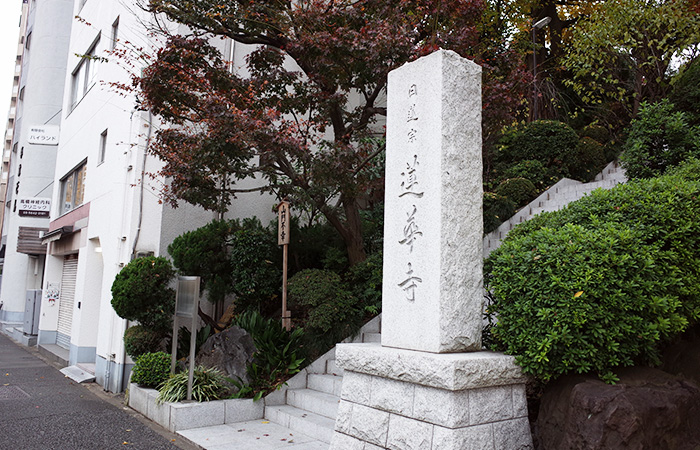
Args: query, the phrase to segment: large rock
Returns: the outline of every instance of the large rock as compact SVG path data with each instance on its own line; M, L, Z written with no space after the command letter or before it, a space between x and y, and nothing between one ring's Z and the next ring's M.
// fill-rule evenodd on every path
M693 450L700 448L700 390L697 385L687 380L650 368L629 368L619 372L620 382L615 385L608 385L595 378L587 377L564 377L546 390L542 398L537 424L540 448L546 450L584 449L588 450L613 449L658 450L662 449Z
M201 347L195 362L208 367L214 367L220 370L227 376L235 380L239 377L245 382L249 381L247 377L246 370L247 365L253 361L253 355L256 350L252 337L243 329L235 326L233 326L210 337Z

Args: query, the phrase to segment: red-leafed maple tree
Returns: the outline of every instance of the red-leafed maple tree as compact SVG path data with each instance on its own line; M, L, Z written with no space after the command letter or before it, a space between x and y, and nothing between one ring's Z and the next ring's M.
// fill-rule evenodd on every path
M378 116L387 114L383 101L388 71L439 48L451 49L478 61L483 49L476 26L485 7L481 0L388 1L382 0L297 0L293 1L247 0L149 0L144 7L194 29L193 36L172 36L135 83L144 105L172 126L159 131L150 150L166 162L162 174L171 179L166 196L175 203L179 199L214 210L225 211L236 192L234 181L258 175L267 180L269 191L321 212L344 239L351 265L365 259L359 210L372 183L384 147L374 139L384 133L376 124ZM247 58L247 74L232 73L227 62L208 40L211 34L258 46ZM500 106L512 90L500 74L489 86L487 73L487 89L492 88L494 102ZM495 58L492 48L487 54Z

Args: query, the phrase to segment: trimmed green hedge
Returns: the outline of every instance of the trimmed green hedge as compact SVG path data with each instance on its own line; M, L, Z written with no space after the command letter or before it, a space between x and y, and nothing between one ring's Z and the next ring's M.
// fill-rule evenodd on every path
M169 261L162 257L145 257L136 259L127 264L115 278L112 287L112 307L121 318L137 321L143 326L151 328L156 331L167 333L172 325L172 316L175 304L175 291L169 287L171 281L174 277L175 273Z
M145 353L136 358L134 366L132 370L131 381L145 387L158 388L167 381L170 375L171 357L168 353L162 352L156 352L154 353Z
M486 282L494 297L488 311L498 316L498 322L491 330L497 348L515 356L524 371L545 382L567 373L596 373L607 382L616 381L615 368L639 363L657 363L660 345L700 319L700 182L678 176L668 175L660 178L631 182L608 191L598 190L558 212L543 214L515 228L500 248L492 253L485 263ZM696 161L696 170L685 169L686 173L698 173Z

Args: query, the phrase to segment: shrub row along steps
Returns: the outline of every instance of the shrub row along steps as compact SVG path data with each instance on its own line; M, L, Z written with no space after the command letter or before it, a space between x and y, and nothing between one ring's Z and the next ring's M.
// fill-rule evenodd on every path
M624 171L616 161L612 161L591 182L586 183L566 178L562 179L544 192L529 204L522 208L508 220L502 223L499 228L485 236L483 241L484 249L484 257L488 257L489 253L499 247L501 242L512 229L517 225L528 220L538 214L545 212L555 211L561 209L571 202L579 199L598 188L609 189L628 180Z
M302 434L316 440L316 443L298 444L294 448L305 449L327 448L333 434L341 392L343 371L335 365L335 347L289 380L285 387L267 396L264 401L264 420L286 427L292 435ZM562 179L494 231L484 238L484 257L499 246L500 242L513 227L544 211L554 211L598 188L608 189L627 180L624 171L613 161L591 183L583 183L569 179ZM343 342L381 342L381 314L366 324L355 337L348 339ZM190 433L186 432L182 434L206 449L209 439L195 440ZM242 431L231 428L231 432L234 436ZM213 433L220 433L216 427L211 427ZM205 432L197 435L206 436Z

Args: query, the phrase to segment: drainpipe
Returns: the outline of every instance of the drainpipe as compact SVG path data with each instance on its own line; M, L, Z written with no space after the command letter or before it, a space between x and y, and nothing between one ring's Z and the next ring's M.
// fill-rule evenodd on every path
M140 192L139 197L139 211L137 228L132 248L132 257L135 254L140 234L143 216L143 201L145 185L145 176L146 168L145 170L148 148L150 147L152 132L152 125L153 117L151 112L149 110L148 117L148 129L147 133L146 144L143 155Z

